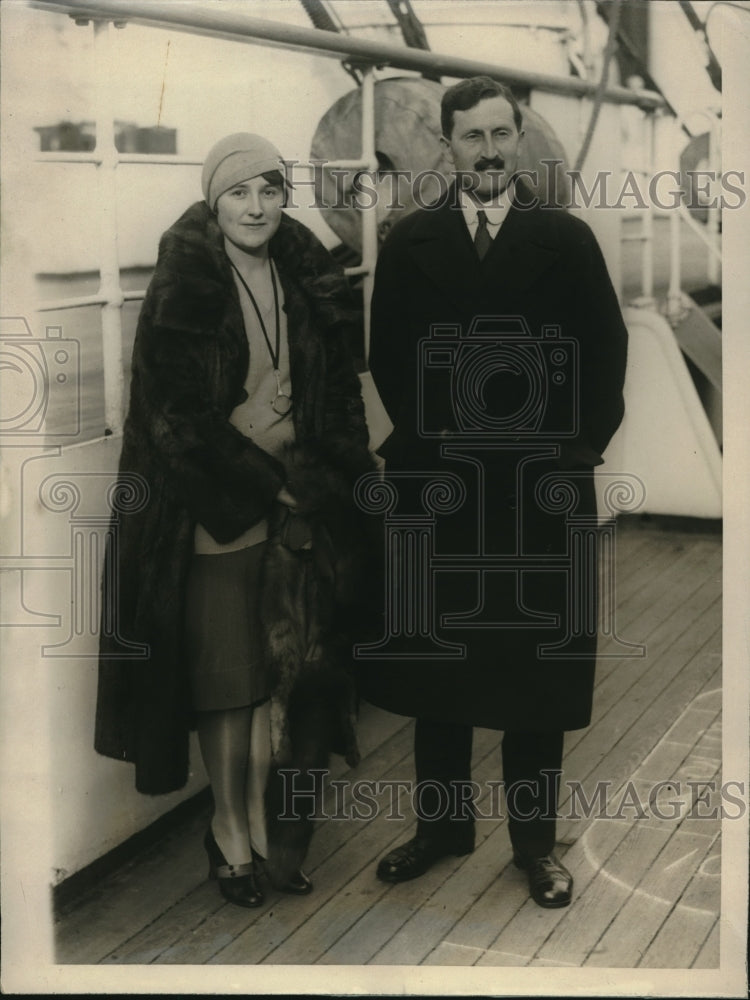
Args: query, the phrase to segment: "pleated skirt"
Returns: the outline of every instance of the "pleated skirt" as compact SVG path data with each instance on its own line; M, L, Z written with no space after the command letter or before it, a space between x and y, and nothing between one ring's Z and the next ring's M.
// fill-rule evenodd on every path
M218 554L194 555L187 582L186 619L186 646L193 708L197 711L223 710L256 704L270 698L270 683L263 650L259 610L260 576L266 541L235 551Z

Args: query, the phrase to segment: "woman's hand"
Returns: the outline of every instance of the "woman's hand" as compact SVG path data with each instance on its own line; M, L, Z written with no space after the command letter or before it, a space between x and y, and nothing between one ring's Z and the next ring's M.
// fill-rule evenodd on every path
M297 506L297 501L289 492L286 488L282 486L276 496L276 500L285 506L292 510L295 510Z
M297 513L297 501L286 488L282 487L276 495L277 501L287 508L287 512L280 527L280 537L281 543L291 550L312 549L312 542L311 527L308 519L304 516Z

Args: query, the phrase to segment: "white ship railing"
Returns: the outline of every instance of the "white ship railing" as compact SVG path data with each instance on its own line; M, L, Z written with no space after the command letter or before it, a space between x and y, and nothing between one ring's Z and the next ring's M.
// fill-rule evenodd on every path
M45 162L95 164L100 198L99 231L100 287L94 295L44 301L39 311L49 312L87 306L101 306L106 433L118 433L122 427L124 380L122 361L122 304L143 298L144 291L121 289L116 209L117 171L120 164L160 164L198 166L200 161L179 156L120 153L115 147L114 115L108 83L112 26L123 29L128 23L175 27L191 33L315 53L325 57L350 59L362 73L361 158L331 162L328 166L376 172L374 89L375 68L386 67L458 77L487 74L509 83L583 99L595 95L597 82L517 69L257 18L219 4L198 7L168 0L30 0L32 8L67 13L83 26L93 22L95 57L96 149L89 153L45 153L39 157ZM362 210L362 262L346 271L363 277L365 332L365 361L369 353L369 309L378 244L375 206ZM603 100L610 103L642 108L651 161L653 154L654 113L667 109L662 96L651 91L612 86L604 91ZM641 285L644 297L653 296L653 208L643 214L641 232L634 237L642 243ZM709 237L710 261L718 259L718 219L712 216L716 235ZM673 282L679 287L679 247L674 239ZM672 212L673 233L677 238L680 218L686 217L695 228L694 219Z

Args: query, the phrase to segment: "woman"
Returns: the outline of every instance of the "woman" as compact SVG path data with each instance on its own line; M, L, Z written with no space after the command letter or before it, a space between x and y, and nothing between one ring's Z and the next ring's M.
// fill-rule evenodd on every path
M162 237L156 268L141 311L134 348L130 404L120 463L121 483L140 475L148 499L141 507L115 514L106 561L95 747L102 754L135 763L136 789L153 795L179 789L188 780L188 730L196 727L216 810L205 839L210 868L227 900L246 907L263 902L256 861L275 849L266 834L263 801L272 744L278 767L301 744L284 712L293 704L302 666L311 707L317 698L312 759L326 761L338 720L330 713L348 703L340 664L347 651L336 628L342 578L350 590L356 561L340 555L357 532L350 487L371 465L363 405L347 346L357 318L343 273L312 233L282 211L287 192L279 150L261 136L238 132L223 139L208 153L201 176L205 201L193 204ZM274 826L286 836L279 887L298 894L309 892L312 884L298 866L310 836L307 828L289 849L288 823ZM356 757L350 732L345 739L351 760ZM147 656L132 655L138 643L147 645ZM341 523L352 529L351 539L341 536ZM273 733L270 696L276 692Z

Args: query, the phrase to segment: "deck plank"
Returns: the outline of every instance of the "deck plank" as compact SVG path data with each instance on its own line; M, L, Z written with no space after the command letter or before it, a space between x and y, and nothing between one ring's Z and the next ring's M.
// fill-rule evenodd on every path
M583 965L594 951L603 932L616 917L621 908L626 905L642 876L664 847L669 838L667 831L645 826L633 825L610 857L576 901L575 907L567 910L536 956L550 961Z
M209 813L195 816L87 892L61 915L56 928L59 962L123 964L328 964L530 966L718 967L720 846L717 789L710 793L704 815L690 815L689 780L719 784L721 764L720 624L721 541L718 535L664 531L628 522L617 532L617 630L624 639L647 643L647 655L640 659L605 657L598 664L592 726L566 735L565 780L578 780L589 797L599 782L610 781L607 812L620 818L565 818L571 799L563 785L558 849L576 877L573 907L544 911L529 899L524 875L512 865L505 819L479 819L476 852L464 858L447 858L413 883L390 886L376 880L375 867L382 854L412 834L414 820L406 797L401 821L387 818L388 794L381 792L379 814L368 820L333 818L333 787L325 786L324 817L318 824L306 865L316 885L310 897L296 898L269 891L263 907L249 911L226 904L206 877L201 841ZM413 781L413 722L363 704L359 730L363 761L356 770L334 757L329 778ZM500 732L476 729L473 777L480 783L501 778ZM680 783L675 819L633 815L632 795L646 804L657 782ZM632 804L617 811L624 794ZM602 641L602 652L612 651L612 642Z
M472 966L484 955L484 949L478 947L456 944L449 941L443 941L438 946L425 960L423 964L427 965L448 966Z
M645 952L639 966L650 968L689 968L697 958L715 923L720 893L719 866L711 863L717 858L715 841L676 905Z
M384 791L375 796L381 808L372 820L339 824L345 835L341 847L314 872L318 887L313 895L299 899L281 901L295 903L292 907L278 905L275 909L273 921L265 921L260 928L250 928L213 957L212 961L239 963L271 961L275 964L289 964L288 960L282 963L276 956L290 950L278 951L284 943L331 901L334 908L339 895L345 906L363 889L373 909L377 906L381 890L374 874L374 861L412 833L413 820L407 808L401 821L389 818L389 793ZM410 753L381 778L388 781L413 781L413 761ZM492 750L497 746L498 734L485 733L484 739ZM351 911L345 917L347 928L352 924ZM355 889L351 892L348 885L359 876ZM481 732L478 736L479 751L481 755L483 738ZM303 929L303 941L308 938Z
M195 851L196 860L195 871L201 873L200 881L176 903L122 946L106 957L106 961L137 963L156 961L180 961L186 950L196 957L202 953L204 935L211 937L210 927L204 926L207 919L216 919L217 927L227 919L231 928L236 928L235 908L225 904L214 885L209 885L201 879L205 863L199 845ZM364 739L360 731L360 744L364 752L369 750L359 767L379 773L401 760L409 761L413 739L411 721L370 708L364 715L367 720ZM309 857L309 872L314 874L322 860L334 851L345 835L340 823L332 823L324 836L319 826L313 839ZM273 906L269 899L264 907L254 911L246 911L242 925L250 925ZM328 786L324 800L324 811L333 812L332 794ZM378 743L376 726L381 726L386 738ZM200 820L201 828L199 836L194 838L199 843L208 817ZM354 774L343 766L338 772ZM228 944L233 938L231 929L229 938L223 940ZM214 948L217 943L212 941L208 949ZM227 909L227 914L219 915L222 909Z
M406 921L371 960L372 964L389 965L416 965L421 963L450 932L475 899L491 892L502 868L509 869L511 850L505 831L498 827L484 839L470 860L443 878L429 897L419 908L412 909ZM526 898L527 889L519 872L514 869L509 890L498 899L497 920L510 919Z
M637 571L621 580L616 566L614 577L614 600L617 607L623 609L618 613L628 622L634 622L639 615L650 607L654 599L661 597L665 587L676 584L694 588L712 575L721 558L713 539L701 537L691 540L683 534L677 534L667 545L654 547L642 561Z
M691 967L714 924L716 919L715 912L692 909L680 903L673 909L657 935L648 947L643 959L638 966L644 968L661 968L686 969Z
M701 969L705 968L712 969L719 968L720 958L720 922L718 916L717 917L711 931L691 967L692 968Z
M146 926L205 878L205 861L196 845L202 835L201 825L193 821L178 829L171 831L157 844L144 851L139 857L105 879L101 885L86 893L73 912L66 915L57 925L57 960L66 963L98 962L130 938L136 929Z
M485 940L486 951L516 954L524 957L524 964L528 964L537 954L568 911L564 909L550 910L541 909L524 893L523 904L513 918L501 928L494 938L485 934L476 940ZM574 875L574 893L572 906L578 910L578 901L629 831L629 824L599 820L590 825L587 838L582 838L564 854L565 863ZM450 936L451 941L465 942L470 925L454 928ZM488 964L484 959L477 964ZM481 933L477 926L474 933ZM492 957L486 960L492 964Z
M342 841L338 847L326 835L330 830L316 830L311 849L309 869L316 885L315 892L305 897L288 897L269 890L265 903L261 907L235 915L238 908L228 904L219 911L212 923L218 926L220 934L214 934L214 927L203 924L194 930L189 942L178 941L163 953L159 960L168 963L207 962L224 952L220 961L241 964L247 964L259 961L299 926L331 895L337 891L344 870L353 869L355 873L377 845L386 842L388 831L381 831L385 818L383 809L377 818L382 822L373 828L376 820L349 824L340 822L321 824L329 827L334 839ZM408 780L411 772L410 734L405 726L392 738L391 751L384 759L391 764L384 776L387 780ZM385 805L386 791L380 797L381 806Z
M589 785L594 781L609 781L613 787L636 769L646 754L650 752L663 734L695 697L705 681L716 669L720 655L720 634L716 627L716 609L710 607L691 621L687 611L687 622L679 615L669 631L663 635L659 644L661 655L649 667L605 715L600 717L568 754L565 763L566 774L585 776Z
M345 884L341 893L332 897L292 940L283 944L270 957L276 962L287 963L289 954L301 954L307 962L320 961L325 964L349 964L368 961L383 941L382 934L392 935L400 922L406 921L419 901L428 898L435 886L466 860L450 858L415 882L393 887L380 882L375 877L375 865L372 861L358 872L355 878ZM474 775L479 782L497 775L499 768L499 734L486 730L477 730L475 736ZM391 829L392 840L384 849L395 846L412 834L413 819L406 823L383 820ZM370 905L352 911L352 906L364 895ZM488 831L483 823L478 823L477 840L481 841Z
M674 907L689 881L695 864L700 864L713 844L714 836L697 833L687 833L677 830L672 835L659 855L643 873L634 892L621 908L586 960L585 966L633 968L640 963L646 951Z
M674 558L675 550L669 550L656 582L649 580L645 586L641 575L641 586L626 596L621 587L617 594L616 630L622 638L646 645L646 655L642 657L615 658L609 656L613 645L606 640L600 642L600 658L597 664L597 681L594 694L594 725L605 718L606 714L654 663L667 647L690 623L695 615L714 602L719 591L720 556L708 545L688 564ZM566 744L570 750L591 730L579 730L566 736Z
M507 854L508 862L498 876L483 893L479 893L447 933L446 938L425 955L422 964L429 965L441 964L441 957L445 944L456 950L455 954L464 959L456 964L475 964L504 927L515 923L519 918L528 899L528 892L523 878L510 862L510 850Z

